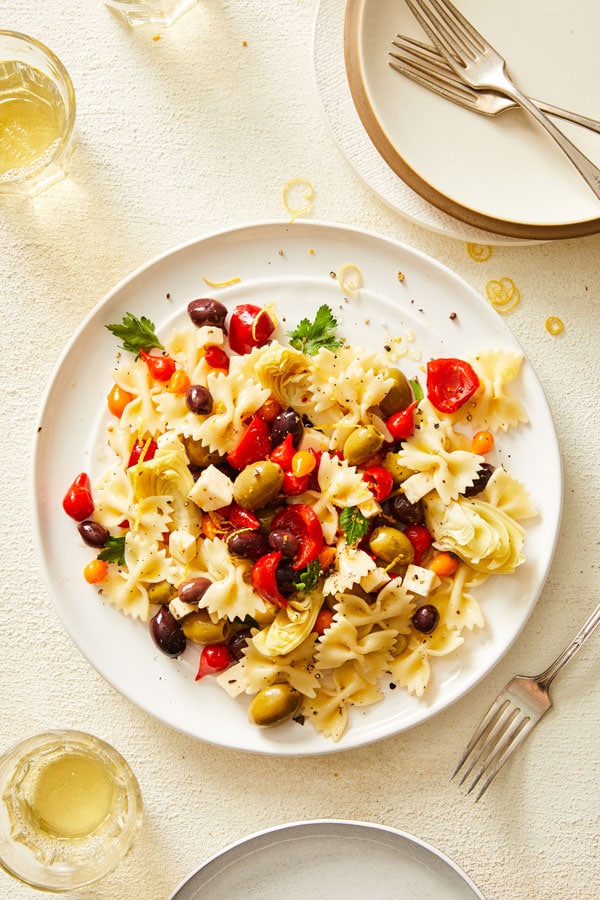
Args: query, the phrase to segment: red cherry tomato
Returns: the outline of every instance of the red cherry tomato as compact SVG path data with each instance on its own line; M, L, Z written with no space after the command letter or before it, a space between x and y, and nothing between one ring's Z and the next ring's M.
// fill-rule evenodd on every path
M176 368L175 362L171 357L160 355L152 355L143 350L140 350L140 355L144 360L152 377L159 381L169 381Z
M212 368L229 371L230 363L230 359L226 352L216 345L208 345L205 349L204 356L207 364Z
M249 353L253 348L262 346L268 342L275 329L275 324L269 313L264 308L251 304L241 304L236 307L231 316L229 326L229 341L232 351L241 354Z
M418 401L414 401L406 407L406 408L391 415L385 423L394 441L405 440L411 436L414 432L415 424L413 411L417 405Z
M415 552L414 561L416 565L420 565L423 557L429 549L432 543L432 537L429 531L424 526L418 525L412 525L404 528L404 533L411 543Z
M286 507L276 514L271 524L271 530L282 530L291 532L299 540L299 547L292 563L292 568L297 571L304 569L308 564L317 558L323 547L324 540L321 525L318 517L312 508L306 504L298 503Z
M143 453L143 461L150 461L154 456L157 449L157 443L153 440L148 441L144 440L140 441L136 439L132 448L127 465L128 468L137 465L142 457Z
M230 506L221 511L231 524L236 528L248 528L254 530L260 528L260 521L252 512L241 507L237 503L233 502Z
M271 442L269 424L264 420L255 414L246 432L234 450L227 454L227 460L232 466L240 471L253 462L268 458L271 450Z
M221 672L228 667L231 661L231 655L229 650L225 644L209 644L204 646L200 656L199 667L195 679L196 681L208 674L213 674Z
M257 592L265 601L273 603L276 606L283 608L287 607L288 602L286 597L282 595L277 584L276 576L277 568L282 558L282 553L278 550L260 557L254 564L251 575L252 585Z
M309 475L301 476L297 476L290 472L285 472L282 484L282 492L287 496L296 496L305 492L308 488L310 477Z
M289 432L285 439L274 448L270 455L270 460L281 466L285 473L291 469L291 463L296 451L296 450L293 444L293 436Z
M446 413L454 413L470 399L479 387L480 383L478 377L470 364L465 361L454 358L442 358L429 361L427 365L427 391L429 400L437 410Z
M387 498L391 493L393 489L393 476L389 471L381 466L376 465L370 467L363 472L363 478L368 484L370 490L377 501L381 502Z
M94 510L94 505L91 493L91 487L89 478L86 473L81 473L75 479L69 488L63 499L63 508L66 514L76 521L82 521L89 518L92 514Z

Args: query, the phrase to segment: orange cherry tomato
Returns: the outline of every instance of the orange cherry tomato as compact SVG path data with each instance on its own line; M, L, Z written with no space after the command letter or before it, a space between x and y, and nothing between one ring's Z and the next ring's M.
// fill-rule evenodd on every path
M108 408L112 415L120 419L126 406L134 399L134 395L122 389L118 384L114 384L109 393L107 399Z
M456 573L459 565L459 558L448 552L441 552L434 556L429 565L429 569L439 576L450 576Z
M167 391L174 394L185 394L190 386L190 380L186 373L181 369L176 369L171 376L167 385Z
M494 436L488 431L480 431L475 433L472 439L471 446L471 451L476 454L480 455L484 455L490 452L494 446Z
M94 559L87 564L84 568L83 573L85 580L90 584L95 584L103 581L106 576L108 569L108 564L106 561L98 559Z

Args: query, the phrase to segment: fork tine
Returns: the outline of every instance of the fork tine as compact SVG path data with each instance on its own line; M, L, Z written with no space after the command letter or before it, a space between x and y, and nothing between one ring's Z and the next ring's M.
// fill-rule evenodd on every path
M455 31L459 30L466 44L470 44L473 50L480 52L485 52L485 44L480 34L474 27L459 11L449 0L430 0L431 5L435 8L440 17L446 22L449 27Z
M520 731L529 719L529 717L525 715L517 708L511 706L509 718L505 720L504 726L501 732L488 744L486 753L480 757L480 765L479 772L475 777L469 788L468 793L472 791L486 771L490 765L493 765L494 761L500 757L506 748L510 746L512 742L518 735Z
M520 726L512 736L511 741L506 747L502 749L498 755L494 757L495 763L485 780L475 798L475 803L481 798L494 778L523 742L536 723L535 720L527 717L521 720ZM477 779L478 782L484 774L484 773L482 770ZM467 793L471 792L475 786L475 781Z
M473 757L465 770L459 783L461 785L466 781L474 768L478 765L485 767L494 754L497 746L520 712L505 698L498 711L495 721L491 723L482 739L480 746L474 748Z
M472 57L472 48L457 40L457 36L451 32L444 22L425 4L425 0L406 0L408 6L415 17L432 42L436 46L444 53L452 55L460 59L466 54Z
M421 71L407 60L390 53L389 55L398 62L389 61L390 67L415 82L446 99L464 106L468 105L476 108L476 99L473 94L463 90L457 85L448 81L444 81L436 74L430 73L432 77L429 77L425 70Z
M389 65L395 70L421 85L445 98L463 105L476 106L478 101L473 90L460 82L457 77L447 66L442 63L438 54L425 44L397 35L395 40L390 43L402 52L396 53L389 51Z
M479 743L482 738L487 737L490 732L502 715L508 703L506 699L499 695L496 699L483 718L475 731L456 766L451 776L451 781L460 770L472 752Z

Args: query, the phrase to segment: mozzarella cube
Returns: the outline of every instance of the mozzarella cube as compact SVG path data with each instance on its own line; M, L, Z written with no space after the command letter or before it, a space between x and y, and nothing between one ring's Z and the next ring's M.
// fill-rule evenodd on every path
M169 552L172 557L185 564L189 564L196 554L196 541L193 535L184 530L178 529L170 533L169 540Z
M406 590L423 597L427 597L429 593L441 583L440 578L431 570L412 564L410 564L407 568L403 581L403 586Z
M227 506L233 501L233 483L230 478L214 466L210 465L202 472L188 496L200 509L207 512Z
M415 504L434 488L432 476L428 473L415 473L402 482L401 489L404 494L410 503Z
M198 612L198 606L183 601L176 595L169 603L169 610L175 619L179 621L188 615L193 612Z

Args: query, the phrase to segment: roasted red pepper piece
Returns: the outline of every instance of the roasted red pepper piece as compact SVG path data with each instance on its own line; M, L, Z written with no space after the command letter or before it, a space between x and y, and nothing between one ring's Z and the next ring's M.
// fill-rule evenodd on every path
M392 492L394 483L392 474L386 469L378 465L373 465L363 471L363 478L367 483L376 501L381 502L387 498Z
M152 355L141 348L140 355L145 362L152 377L159 381L168 381L176 369L175 361L171 357L160 355Z
M308 488L310 477L309 475L301 476L297 476L290 472L286 472L285 471L281 491L287 496L296 496L305 492Z
M237 503L233 502L230 506L220 510L225 517L235 528L247 528L255 530L260 528L260 521L251 511L240 507Z
M289 506L277 513L271 524L271 530L279 529L290 532L299 540L299 547L292 563L292 568L297 571L304 569L308 564L317 558L323 547L324 540L321 525L318 517L312 508L306 504L297 503Z
M227 455L227 460L232 466L240 471L253 462L268 458L272 447L269 426L265 420L255 414L246 432L235 449Z
M198 670L195 679L197 681L204 676L208 674L216 674L226 669L231 662L231 655L228 648L225 644L209 644L204 646L200 657Z
M290 470L293 457L296 452L293 442L293 435L289 432L285 439L272 450L270 456L271 461L277 463L285 472Z
M436 409L445 413L454 413L470 399L479 387L480 383L477 375L468 362L454 358L440 358L432 360L427 363L427 390L428 398Z
M144 440L140 441L136 439L132 448L127 465L128 468L138 464L142 458L142 453L144 462L152 459L156 453L157 445L154 440Z
M86 473L80 473L74 480L63 499L63 508L66 514L76 521L82 521L89 518L92 514L94 510L94 505L91 492L91 487L89 478Z
M260 557L254 564L251 575L252 585L257 592L265 601L270 602L279 607L283 608L287 607L288 603L287 599L280 591L277 584L276 575L277 569L282 557L282 553L278 550Z
M429 531L423 525L412 525L404 528L404 533L411 543L415 551L414 561L416 565L420 565L423 557L429 549L432 543L432 537Z
M231 316L229 326L229 343L232 350L239 354L246 354L256 347L262 346L268 342L275 329L275 324L269 313L264 308L251 304L241 304L236 307Z
M385 423L394 441L405 440L413 434L415 429L414 410L417 405L418 401L414 401L406 407L406 408L391 415Z

